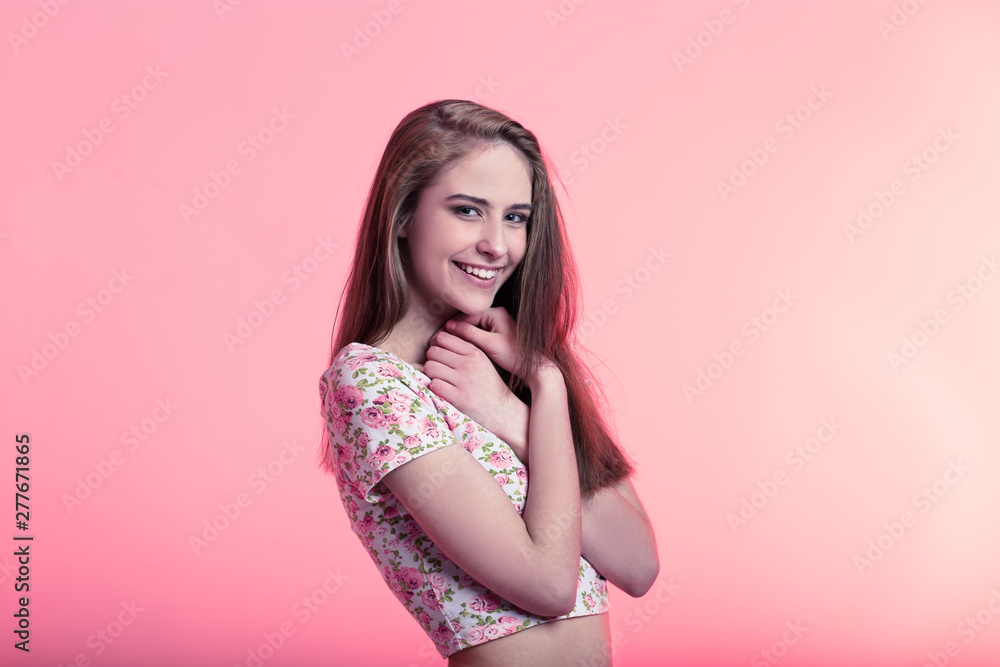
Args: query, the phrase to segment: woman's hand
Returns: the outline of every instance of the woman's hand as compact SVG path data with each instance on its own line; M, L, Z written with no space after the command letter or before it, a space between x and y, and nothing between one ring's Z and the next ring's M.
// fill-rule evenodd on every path
M462 322L452 333L443 329L435 333L430 340L424 372L431 380L430 389L505 441L522 461L527 462L528 407L509 390L491 362L487 352L472 342L456 334L474 328L478 332L488 333L488 343L495 354L512 364L516 350L513 321L503 308L490 309L503 312L489 321L497 331L485 332L464 316L451 320L447 324Z
M510 372L520 367L518 352L516 323L504 307L495 307L487 310L478 316L461 315L446 322L445 326L448 330L479 348L484 352L499 366ZM536 360L533 370L529 370L527 376L522 378L527 386L533 390L539 381L563 380L561 372L553 360L543 357Z
M445 327L448 331L477 347L498 365L508 372L513 372L517 365L517 338L516 323L504 307L495 307L486 310L479 316L460 315L446 322Z

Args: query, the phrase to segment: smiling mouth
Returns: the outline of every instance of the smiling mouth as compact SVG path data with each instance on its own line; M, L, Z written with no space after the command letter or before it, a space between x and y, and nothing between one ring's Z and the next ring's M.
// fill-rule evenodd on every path
M482 280L490 280L500 273L500 269L486 270L468 266L459 262L454 262L459 268L465 272Z

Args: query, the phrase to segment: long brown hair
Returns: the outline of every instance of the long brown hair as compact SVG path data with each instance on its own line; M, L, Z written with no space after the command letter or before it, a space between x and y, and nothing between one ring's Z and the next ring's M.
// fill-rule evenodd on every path
M530 405L530 395L523 381L540 355L552 359L563 372L582 493L607 486L632 473L632 464L608 430L605 418L606 397L574 349L579 297L577 269L568 245L562 214L548 174L547 161L534 134L504 114L468 100L440 100L414 110L401 121L389 139L370 190L356 240L355 253L345 290L339 325L331 345L329 366L343 347L353 342L377 346L406 314L409 304L409 292L395 232L402 221L415 214L420 192L433 183L447 166L486 146L505 143L523 154L532 168L532 207L527 229L527 250L520 264L498 291L492 306L505 308L516 322L519 352L524 364L510 373L496 367L512 392ZM322 466L331 473L337 466L327 432L323 433Z

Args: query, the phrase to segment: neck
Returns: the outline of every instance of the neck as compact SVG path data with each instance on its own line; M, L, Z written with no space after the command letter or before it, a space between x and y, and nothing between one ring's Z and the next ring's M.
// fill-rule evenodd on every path
M429 347L430 338L443 326L445 322L458 312L454 308L437 315L431 314L428 309L420 307L416 304L412 303L405 316L395 325L390 333L379 346L415 367L419 370L423 370L423 365L427 360L426 353Z

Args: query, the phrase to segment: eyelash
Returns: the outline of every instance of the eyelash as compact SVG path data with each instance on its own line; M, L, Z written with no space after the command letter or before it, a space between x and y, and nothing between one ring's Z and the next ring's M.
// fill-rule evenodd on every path
M480 212L475 207L467 206L461 206L454 209L457 214L465 216L461 211L475 211L478 213ZM520 224L522 223L526 224L531 218L521 213L512 213L508 215L516 215L521 217L522 220L513 221Z

